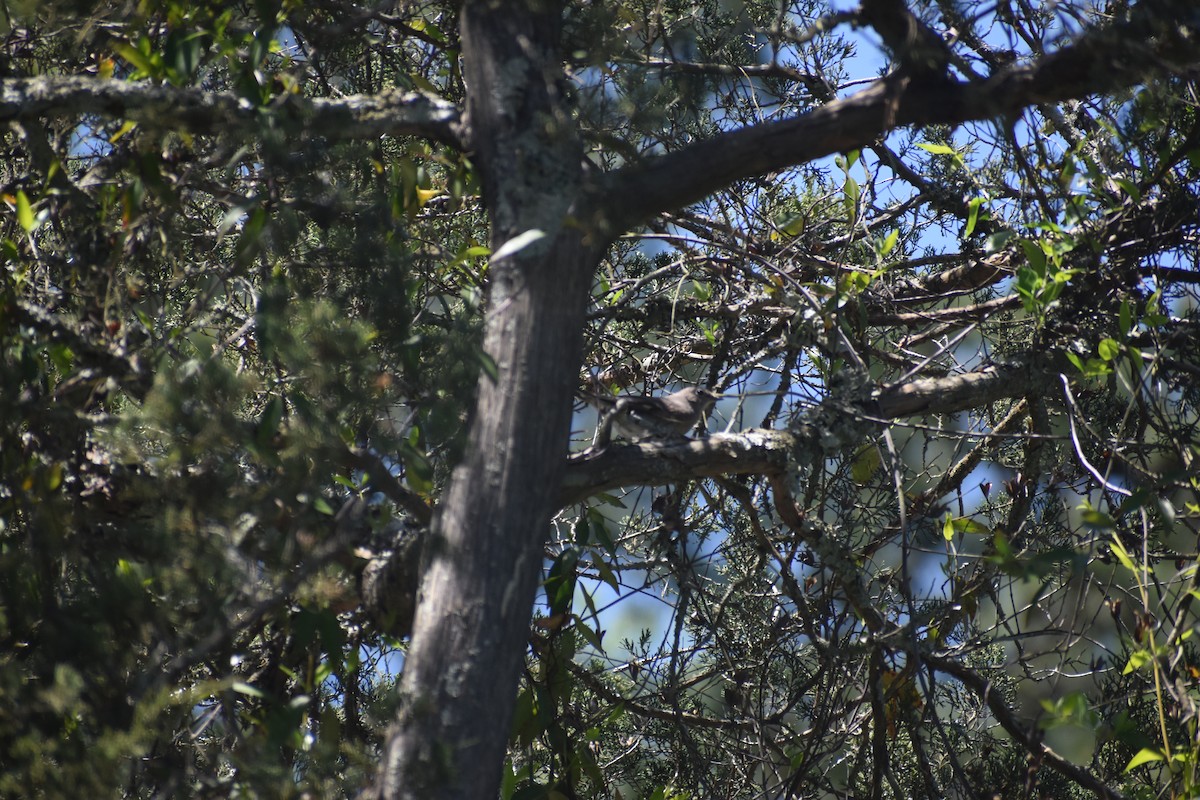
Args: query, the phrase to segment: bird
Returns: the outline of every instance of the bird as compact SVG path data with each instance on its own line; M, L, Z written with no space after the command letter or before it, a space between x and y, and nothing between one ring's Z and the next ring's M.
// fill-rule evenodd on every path
M624 396L615 398L595 398L595 404L604 410L594 442L594 446L603 446L609 443L614 432L622 438L635 442L653 438L675 438L686 435L711 409L722 394L700 387L687 387L674 393L659 397Z

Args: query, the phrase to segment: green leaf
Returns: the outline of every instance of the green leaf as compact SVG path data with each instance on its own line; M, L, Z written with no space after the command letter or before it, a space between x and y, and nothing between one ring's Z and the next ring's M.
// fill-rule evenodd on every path
M1047 716L1042 718L1038 724L1041 729L1046 730L1056 727L1067 725L1094 728L1097 721L1097 716L1090 706L1084 693L1080 692L1073 692L1055 700L1042 699L1040 703Z
M1027 266L1023 266L1018 269L1016 289L1026 310L1032 313L1039 307L1038 294L1042 281L1034 270Z
M870 273L855 271L843 273L838 282L838 286L839 292L846 294L857 294L866 290L870 285L872 278Z
M605 652L601 639L601 634L582 622L576 619L575 629L594 649L600 653Z
M487 353L482 350L478 350L475 354L480 366L484 373L491 381L496 382L498 379L498 366L493 358Z
M50 492L56 491L61 485L63 481L63 475L64 473L62 464L58 463L54 463L50 467L46 476L46 489Z
M186 32L179 30L174 30L169 33L165 42L163 54L165 62L171 69L173 82L180 83L185 83L189 81L198 69L205 46L203 40L204 32Z
M993 533L993 529L970 517L953 517L947 512L943 526L943 536L948 541L952 539L955 534L989 535Z
M1144 356L1138 348L1131 346L1126 346L1126 351L1135 375L1142 372L1145 365L1144 360Z
M881 464L881 458L878 447L872 444L862 446L856 454L851 467L851 477L858 485L863 485L869 482Z
M847 208L852 212L856 206L861 196L861 190L858 184L853 177L846 175L846 182L844 190Z
M807 217L804 214L796 212L784 216L776 220L776 226L780 233L790 237L794 237L799 235L805 231Z
M965 534L982 535L989 535L993 532L992 528L985 525L977 520L970 517L959 517L954 519L954 526L957 531Z
M590 526L586 515L580 515L577 519L573 527L573 543L578 546L583 546L587 545L589 538Z
M620 585L614 572L603 559L593 556L591 562L597 573L600 580L612 588L616 592L620 592Z
M1045 277L1046 254L1038 242L1027 239L1023 239L1019 242L1028 263L1028 268L1032 270L1038 277Z
M606 517L594 507L589 507L587 511L592 537L611 555L615 555L617 545L608 529Z
M964 233L965 236L969 236L973 233L978 221L980 207L985 200L981 197L976 197L971 200L968 205L968 217Z
M578 550L574 548L567 548L559 554L551 566L545 585L547 603L551 616L569 612L574 597L577 575L577 567L580 555Z
M1132 307L1128 300L1123 300L1120 308L1119 317L1119 329L1122 337L1127 336L1132 328Z
M1105 338L1099 344L1097 349L1100 356L1106 361L1112 361L1120 355L1121 351L1121 344L1110 338Z
M152 77L157 75L161 70L155 58L149 54L127 42L118 41L112 44L114 50L123 58L138 70L144 77ZM142 42L148 51L148 40L143 37Z
M279 426L282 420L284 405L282 398L276 395L269 400L260 417L255 434L256 443L261 447L266 446L279 430Z
M985 252L988 254L994 254L1006 248L1008 244L1016 235L1011 230L1002 230L988 236L985 245Z
M1064 286L1063 282L1058 282L1056 277L1056 281L1045 286L1039 297L1040 305L1047 307L1056 300L1061 293Z
M1141 192L1139 188L1134 182L1127 178L1116 177L1111 180L1118 186L1136 203L1140 201L1141 197Z
M525 745L541 731L537 725L537 714L535 692L530 688L526 688L519 693L513 710L512 733Z
M1082 511L1081 517L1084 524L1093 529L1100 529L1111 530L1116 527L1116 523L1110 515L1093 508L1088 508Z
M511 800L516 790L517 786L519 771L514 771L514 767L511 760L506 760L502 775L502 783L500 793L501 800Z
M1143 487L1139 487L1126 499L1116 511L1118 517L1124 516L1141 508L1146 507L1150 504L1152 498L1150 492Z
M423 452L415 444L416 437L413 437L414 441L404 441L399 443L397 450L404 467L404 472L407 484L420 494L429 494L433 488L433 467Z
M16 194L16 210L19 223L26 233L32 233L36 226L36 222L32 207L28 198L24 191L18 190Z
M20 259L20 252L15 243L9 239L0 240L0 254L3 258L0 263L13 262L18 262Z
M1128 772L1139 766L1149 763L1165 760L1165 756L1159 750L1148 748L1143 748L1133 757L1125 768L1125 772Z
M1115 532L1109 545L1110 551L1121 563L1126 569L1132 573L1139 573L1140 571L1133 561L1129 553L1124 546Z
M899 230L895 229L884 239L876 242L876 248L878 255L882 258L886 257L893 249L898 241Z
M916 146L934 155L956 155L955 148L942 144L921 143Z
M545 786L539 783L533 783L523 787L513 794L512 800L551 800L550 790Z
M415 30L422 31L443 45L447 43L446 36L437 25L432 22L422 19L415 19L408 24Z

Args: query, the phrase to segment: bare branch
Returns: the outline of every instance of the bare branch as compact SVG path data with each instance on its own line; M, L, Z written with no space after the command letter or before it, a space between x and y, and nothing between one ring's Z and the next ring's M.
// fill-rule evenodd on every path
M49 116L97 115L115 119L129 119L150 125L180 127L194 133L227 132L231 129L256 129L263 124L263 109L229 92L210 92L167 85L81 77L46 76L26 79L11 79L0 82L0 122L37 120ZM336 99L281 95L272 102L273 116L303 120L306 135L340 139L369 139L384 135L422 135L458 148L462 147L460 114L453 104L421 92L388 92L375 95L356 95Z

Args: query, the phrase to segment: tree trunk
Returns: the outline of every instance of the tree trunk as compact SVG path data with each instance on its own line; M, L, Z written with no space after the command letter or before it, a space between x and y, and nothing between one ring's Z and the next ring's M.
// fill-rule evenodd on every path
M467 134L490 216L493 253L483 349L496 363L497 377L482 376L463 463L455 470L436 521L401 686L401 708L386 742L378 789L382 798L486 798L496 796L535 590L566 451L588 288L604 243L587 229L591 217L584 198L581 148L559 97L558 4L523 1L505 4L484 1L464 4L461 25L467 98Z

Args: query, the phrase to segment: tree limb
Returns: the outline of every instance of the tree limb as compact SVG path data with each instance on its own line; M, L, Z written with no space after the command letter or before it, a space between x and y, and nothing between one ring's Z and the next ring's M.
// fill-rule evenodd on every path
M788 432L756 429L736 434L717 434L701 439L685 439L610 446L598 451L579 454L570 459L561 484L559 499L560 507L579 502L598 493L633 484L659 485L698 478L745 474L774 474L786 471L789 454L798 447L796 437Z
M227 132L231 129L257 129L264 124L263 109L232 93L207 91L170 85L76 76L45 76L25 79L7 79L0 83L0 122L39 120L49 116L80 116L90 114L182 129L198 134ZM427 137L463 149L460 113L453 104L425 93L391 91L373 95L354 95L343 98L308 98L297 95L279 95L270 104L274 114L303 119L306 134L334 139L371 139L383 135L414 135Z
M653 214L689 205L738 180L766 174L838 152L865 146L892 128L911 125L953 124L1010 114L1031 104L1056 102L1134 85L1154 76L1193 69L1200 63L1200 25L1190 0L1164 0L1151 4L1139 4L1127 22L1088 31L1075 43L1029 65L1007 67L981 83L941 79L915 80L898 72L880 79L863 91L794 118L743 128L713 137L646 163L620 170L608 179L612 227L627 228Z
M1022 397L1033 392L1062 365L1055 355L1041 355L1005 365L991 365L970 373L910 381L881 388L872 396L850 404L849 409L830 401L811 410L785 431L755 429L733 434L717 434L701 439L683 439L610 446L597 451L585 451L570 458L564 473L558 501L561 508L596 494L629 485L659 485L709 477L751 474L773 476L785 474L790 464L810 460L815 454L833 455L844 450L847 443L840 437L830 437L830 426L821 422L827 417L852 415L869 422L883 423L896 418L931 413L952 413L1007 398Z

